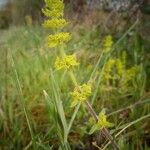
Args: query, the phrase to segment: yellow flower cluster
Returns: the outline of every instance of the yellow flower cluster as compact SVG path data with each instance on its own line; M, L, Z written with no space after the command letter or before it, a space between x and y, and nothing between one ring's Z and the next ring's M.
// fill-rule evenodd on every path
M109 127L113 127L113 124L107 121L106 116L104 112L101 112L98 117L99 118L97 124L100 129L104 128L107 127L105 128Z
M47 41L48 39L48 46L51 48L58 46L64 43L69 41L71 37L69 33L65 32L60 32L62 33L58 33L50 35L49 34Z
M104 129L102 128L107 128L112 127L115 125L107 121L107 118L105 114L105 110L102 110L99 114L97 123L93 125L89 133L91 134L96 131L99 130Z
M71 107L72 107L76 106L79 102L83 102L87 100L87 99L91 94L92 93L91 86L86 84L83 84L83 85L76 87L75 88L73 92L71 93L73 101L72 102Z
M65 27L68 23L65 19L64 19L52 18L54 19L49 20L51 19L45 20L45 22L43 24L44 27L47 28L57 29L61 29Z
M120 58L116 58L116 59L111 58L107 61L109 62L106 62L104 70L103 75L104 80L107 80L112 79L117 77L118 79L118 77L121 78L125 72L125 65ZM114 74L114 72L115 70L117 74Z
M113 58L109 59L107 63L105 64L105 68L103 74L104 79L107 80L112 78L111 74L113 67L115 63L115 59L111 59Z
M126 75L127 73L126 80L128 80L128 81L133 79L139 71L140 67L139 69L139 66L136 65L127 70Z
M103 42L103 47L104 53L106 53L110 51L112 47L113 43L113 40L111 35L108 35L104 37Z
M57 57L56 61L55 62L55 66L56 70L65 69L69 69L70 67L79 65L79 63L78 63L75 55L74 54L72 55L66 55L65 57L61 58Z
M46 7L42 10L45 16L49 17L48 19L44 21L43 25L46 29L47 28L53 29L53 31L58 31L56 30L61 29L65 27L68 23L63 17L64 11L64 7L63 0L45 0L46 6ZM66 42L68 42L71 38L70 34L65 32L59 32L58 34L58 32L52 35L49 35L48 38L47 43L48 41L48 47L53 48L65 43Z
M133 88L136 77L136 76L139 72L140 71L140 67L137 65L135 65L129 68L127 68L126 61L126 52L124 51L120 57L115 59L114 58L110 58L106 63L104 67L104 69L102 73L102 79L101 88L100 86L101 91L109 91L109 92L114 90L117 88L114 86L115 84L118 88L119 86L119 92L124 92L129 90L127 89L131 89ZM112 84L113 83L113 86Z
M45 16L53 18L56 18L63 17L64 11L64 7L63 0L45 0L46 6L42 11L43 12Z
M136 65L128 69L126 69L124 73L122 78L124 79L122 80L120 80L120 87L122 88L119 88L123 91L126 91L128 89L132 89L133 88L132 84L133 86L135 78L136 77L140 70L140 67Z
M105 66L107 67L105 67L107 72L113 71L112 70L112 68L115 63L115 59L111 59L113 58L109 59Z
M124 67L125 67L121 60L122 59L117 58L116 61L116 68L119 76L121 77L123 75L124 71Z

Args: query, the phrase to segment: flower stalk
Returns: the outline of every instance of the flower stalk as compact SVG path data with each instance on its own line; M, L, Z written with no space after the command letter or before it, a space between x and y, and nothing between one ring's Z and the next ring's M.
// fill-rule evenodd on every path
M80 102L83 104L85 104L88 111L95 120L97 125L99 122L104 123L103 128L100 130L107 139L112 142L113 145L115 150L119 150L119 149L113 138L109 132L106 125L110 124L106 120L105 115L102 121L103 122L101 122L101 118L98 117L92 106L88 101L88 98L91 94L91 85L87 84L79 85L75 76L73 72L72 68L78 65L79 65L74 54L72 55L67 55L64 50L64 46L66 42L68 42L71 38L70 34L66 32L60 32L60 30L64 28L68 23L64 18L64 7L63 0L45 0L46 6L43 10L43 12L48 19L43 23L44 28L48 28L52 29L53 33L53 34L48 35L47 41L50 48L58 47L59 45L60 49L60 57L57 57L56 61L55 62L55 69L58 70L63 69L67 70L70 77L75 87L74 91L72 92L72 96L74 100L73 105L74 106L78 104ZM109 36L105 38L104 42L104 46L105 52L109 51L113 43L111 36Z
M113 145L115 150L119 150L119 148L113 138L109 132L107 128L103 128L100 132L110 141L111 141ZM97 123L99 119L91 104L86 100L85 103L86 107L88 111L95 120ZM70 71L69 74L71 79L75 86L79 85L78 84L76 79L72 71Z

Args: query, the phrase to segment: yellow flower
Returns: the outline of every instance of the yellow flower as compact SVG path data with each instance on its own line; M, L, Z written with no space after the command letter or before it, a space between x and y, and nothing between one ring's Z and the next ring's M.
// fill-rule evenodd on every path
M56 70L64 69L68 69L72 66L76 66L79 65L79 64L76 59L76 57L73 53L73 55L67 55L63 58L59 58L58 56L55 62L55 66Z
M127 73L126 77L126 81L127 79L128 81L134 79L139 70L139 66L136 65L127 70L126 75Z
M46 9L45 7L42 11L43 12L45 16L53 18L58 18L63 16L64 12L64 5L62 0L45 0L46 5Z
M73 92L71 93L73 101L72 100L71 107L72 107L76 106L79 102L83 102L87 100L87 99L91 94L92 93L91 90L91 86L86 84L83 84L83 85L76 87L75 88Z
M106 116L104 112L101 112L98 117L98 122L97 123L100 129L107 127L105 128L109 127L112 127L113 125L113 124L107 121Z
M103 49L105 53L109 52L111 50L113 43L112 36L110 35L108 35L104 37L103 42Z
M106 62L103 74L103 79L104 81L112 78L112 73L111 75L113 67L115 63L115 59L110 58L108 61L109 62Z
M46 6L46 7L42 10L45 15L46 16L52 18L47 20L43 23L43 26L46 28L58 29L61 29L67 25L68 23L64 18L63 20L64 8L63 0L45 0ZM62 33L58 33L51 35L48 36L48 47L52 48L55 47L59 46L64 43L69 41L71 38L70 34L66 32L60 32Z
M59 69L65 68L65 61L58 57L57 57L55 62L55 66L56 70L61 70Z
M115 59L110 58L106 64L105 65L105 71L107 72L111 72L112 70L112 68L115 63Z
M90 134L91 134L96 131L99 130L104 129L102 128L107 128L115 126L113 124L107 121L105 113L105 110L102 110L99 114L98 118L98 122L93 125L89 133Z
M119 76L121 77L122 76L124 71L124 67L125 67L119 57L118 59L117 57L116 62L116 68Z
M71 38L70 34L66 32L60 32L62 33L58 33L53 35L49 35L48 38L48 46L51 48L56 47L64 43L69 41Z
M71 66L75 66L79 65L79 64L76 59L76 57L73 53L73 55L67 55L64 59L67 67L69 68Z
M69 23L64 19L52 18L54 19L49 20L51 19L49 19L45 21L44 20L43 26L46 28L59 29L63 28Z

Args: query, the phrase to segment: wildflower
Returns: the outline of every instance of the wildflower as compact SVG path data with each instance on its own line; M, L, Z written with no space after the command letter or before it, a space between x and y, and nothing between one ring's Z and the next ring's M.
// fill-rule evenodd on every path
M56 29L61 29L65 27L68 23L63 17L64 11L64 7L63 0L45 0L46 6L42 11L43 11L44 15L48 17L48 18L50 17L51 19L46 20L43 24L44 27L47 28L55 29L55 31L57 31ZM62 32L58 33L49 35L47 40L48 44L48 47L53 48L59 46L64 43L69 41L71 38L70 34L66 32Z
M136 65L127 70L127 74L126 78L128 81L133 79L135 77L139 70L139 66Z
M90 131L90 135L91 134L97 130L102 130L100 129L112 127L114 126L112 123L108 122L106 118L105 112L103 109L99 114L97 123L93 125L93 126Z
M124 70L124 66L120 59L118 59L120 58L116 59L116 68L119 76L121 77L123 74Z
M103 49L105 53L106 53L110 51L113 44L112 36L110 35L108 35L104 37L103 42Z
M131 87L132 83L134 85L135 78L139 72L139 68L140 69L138 65L134 65L134 66L130 68L125 70L124 75L123 81L122 79L120 82L120 86L123 92L124 92L128 89L130 88L131 90L132 86Z
M69 41L71 38L70 34L66 32L60 32L62 33L58 33L53 35L49 35L48 38L48 46L51 48L56 47L64 43Z
M63 58L59 58L58 56L55 62L55 66L56 70L64 69L68 69L72 66L76 66L79 65L79 64L76 59L76 57L73 53L73 55L67 55Z
M106 116L104 112L101 112L98 117L99 118L97 123L100 129L107 127L105 128L109 127L112 127L113 125L113 124L107 121Z
M45 0L46 5L46 9L45 7L42 11L43 12L45 16L53 18L56 18L63 17L64 11L64 5L62 0Z
M49 20L51 19L46 20L43 24L44 27L46 28L59 29L63 28L69 23L64 19L52 18L54 19Z
M65 68L65 61L58 57L57 57L55 62L55 66L56 70L61 70L59 69Z
M113 58L109 59L107 63L105 65L105 71L107 72L111 72L112 68L115 63L115 59L111 59Z
M105 80L110 79L112 78L111 71L112 73L112 69L115 63L115 59L111 59L113 58L109 59L107 63L106 62L103 74L104 79L107 79Z
M79 102L83 102L87 100L87 98L91 95L92 91L91 90L91 86L86 84L83 84L83 85L76 87L75 88L73 92L71 93L73 101L71 105L71 107L72 107L76 106Z

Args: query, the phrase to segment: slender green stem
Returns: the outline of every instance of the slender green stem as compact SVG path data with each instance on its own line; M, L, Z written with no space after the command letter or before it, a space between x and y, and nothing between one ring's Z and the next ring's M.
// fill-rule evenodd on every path
M96 72L100 63L104 53L103 50L96 64L95 65L94 69L91 74L90 79L91 81L93 79Z
M78 84L76 79L72 71L70 69L69 74L69 75L72 81L76 88L77 86L78 88Z
M71 119L68 126L68 130L67 135L68 135L71 128L74 120L76 116L81 104L79 103L76 107Z
M116 114L120 112L123 112L125 110L131 109L135 107L143 104L148 103L150 102L150 99L146 99L142 101L137 101L137 102L131 105L124 108L122 108L111 113L107 114L107 116L115 115Z
M98 121L98 117L96 113L93 109L91 105L88 101L85 101L85 104L88 109L90 113L94 118L96 122Z
M33 147L34 150L36 149L36 147L34 135L30 122L29 118L25 104L22 90L19 79L18 73L15 67L15 63L11 54L12 64L13 69L14 67L14 75L15 73L17 83L18 89L20 93L21 104L23 109L24 114L26 119L29 130L31 136Z
M101 131L107 139L109 139L112 143L114 147L114 149L119 150L119 148L113 138L109 132L107 128L103 128ZM87 100L85 103L90 113L94 118L96 122L98 121L98 117L96 113L89 102Z
M133 125L137 123L138 122L150 117L150 114L146 115L130 123L116 134L115 137L116 138L128 128ZM111 142L108 142L102 150L105 150L107 147Z
M105 65L105 63L109 58L109 57L114 51L116 47L126 36L132 29L135 29L133 28L137 25L138 21L137 19L134 24L125 32L122 36L113 46L110 52L107 56L104 62ZM94 69L90 77L90 80L93 78L97 70L102 58L103 54L103 51L99 58L96 64L95 65ZM101 81L101 76L103 75L100 75L98 79L98 81L96 85L96 89L93 95L92 99L92 103L90 104L93 104L95 99L97 95L98 89L98 87ZM103 67L101 71L103 71L104 67Z
M87 101L85 101L85 104L88 110L91 115L95 120L97 122L98 121L98 117L96 113L92 107L92 105ZM119 150L119 149L113 138L110 134L106 128L105 127L103 131L102 131L106 138L108 138L112 143L114 147L114 149ZM80 87L78 85L78 83L72 71L70 69L69 74L69 75L72 81L76 87ZM62 47L61 52L61 53L64 57L66 55Z
M102 131L102 132L107 139L109 139L109 141L111 141L115 150L120 150L115 141L114 140L114 139L109 132L107 128L103 128Z

